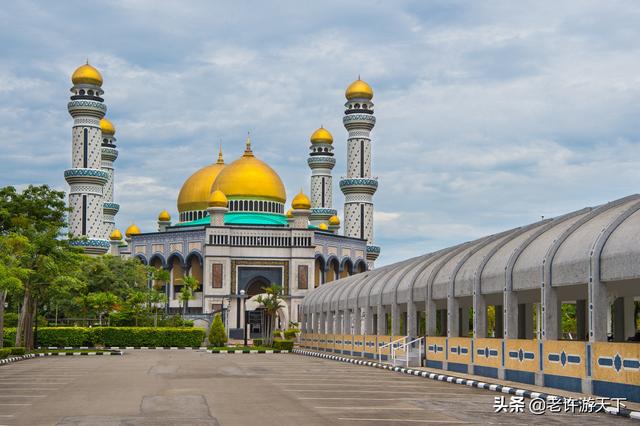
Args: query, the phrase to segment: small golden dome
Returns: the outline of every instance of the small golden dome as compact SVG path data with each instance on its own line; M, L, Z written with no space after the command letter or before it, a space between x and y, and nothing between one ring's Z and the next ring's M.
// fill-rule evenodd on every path
M184 183L179 193L177 204L178 212L206 210L211 193L213 188L214 182L220 173L225 168L225 164L220 149L217 162L209 165L197 171L188 178Z
M208 204L210 207L227 207L228 205L228 200L224 193L218 189L216 189L211 195L209 199Z
M141 233L140 229L134 224L133 224L129 226L126 231L125 234L126 237L130 237L133 235L137 235Z
M113 241L120 241L122 240L122 236L121 232L117 229L114 229L111 233L109 237L110 240Z
M311 203L309 198L301 191L300 192L300 193L295 196L292 201L292 205L293 209L298 209L307 210L311 208Z
M329 224L332 225L340 225L340 220L337 215L334 215L329 218Z
M115 127L111 121L103 117L100 121L100 127L103 135L106 135L111 136L115 135Z
M318 225L318 228L321 230L328 230L328 227L326 223L322 223Z
M331 144L333 143L333 139L332 134L321 126L321 127L314 132L311 136L310 139L311 143L326 143Z
M158 217L158 221L162 221L167 222L171 220L171 217L168 211L166 210L162 210Z
M289 218L293 218L293 216L292 209L289 209L286 213L286 217Z
M373 91L370 85L358 78L359 79L350 84L346 90L345 95L348 100L357 98L372 99L373 95Z
M247 137L246 148L242 157L225 167L220 173L216 180L215 186L219 189L229 198L245 198L264 199L271 200L283 203L286 201L286 193L284 185L278 174L268 165L264 162L256 158L251 150L250 139Z
M88 84L98 86L102 86L103 82L103 79L99 71L88 63L82 65L75 70L71 78L74 85L81 84Z

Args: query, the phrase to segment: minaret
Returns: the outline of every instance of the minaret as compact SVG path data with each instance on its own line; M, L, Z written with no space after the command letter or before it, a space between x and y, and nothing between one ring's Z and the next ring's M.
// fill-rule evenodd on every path
M368 268L371 269L380 252L380 247L373 245L373 194L377 191L378 181L371 174L371 142L370 133L376 122L372 104L373 90L367 83L358 78L347 89L345 93L346 99L343 123L348 132L347 147L347 177L340 180L340 187L345 196L344 213L344 235L367 240L367 260Z
M74 121L72 132L72 168L65 171L64 176L70 186L69 195L69 220L68 229L71 236L82 239L74 242L75 245L82 246L87 254L104 254L109 250L110 244L104 232L103 213L103 189L110 175L101 168L102 153L101 149L102 135L99 123L107 111L101 96L104 92L101 88L103 81L99 71L87 63L76 69L72 76L71 100L68 104L68 110Z
M332 170L335 165L336 160L333 153L333 138L330 132L325 129L322 126L311 135L310 139L311 143L308 164L312 171L311 178L311 213L310 220L312 224L317 226L321 223L327 222L329 218L337 214L336 210L332 209Z
M103 231L106 239L109 237L115 228L115 216L119 210L119 204L114 202L114 162L118 156L118 152L115 143L115 128L112 122L105 118L100 119L100 127L102 135L101 160L101 164L102 170L108 174L108 178L103 191Z

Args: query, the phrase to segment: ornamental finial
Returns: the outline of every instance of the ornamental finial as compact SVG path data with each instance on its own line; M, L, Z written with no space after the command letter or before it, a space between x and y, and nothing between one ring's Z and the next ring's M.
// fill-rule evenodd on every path
M219 146L219 151L218 155L217 164L224 164L223 153L222 155L221 143Z
M245 151L243 156L246 157L252 157L253 155L251 148L250 132L247 132L247 136L245 144Z

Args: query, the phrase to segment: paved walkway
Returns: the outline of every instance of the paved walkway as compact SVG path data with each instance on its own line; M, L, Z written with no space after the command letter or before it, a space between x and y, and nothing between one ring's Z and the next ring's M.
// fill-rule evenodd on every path
M632 424L631 420L604 415L547 414L543 416L528 414L493 414L494 392L428 380L334 361L297 355L260 355L256 354L214 355L199 351L168 351L138 350L128 351L121 357L60 357L29 360L0 368L0 425L23 425L284 425L443 424L611 424Z

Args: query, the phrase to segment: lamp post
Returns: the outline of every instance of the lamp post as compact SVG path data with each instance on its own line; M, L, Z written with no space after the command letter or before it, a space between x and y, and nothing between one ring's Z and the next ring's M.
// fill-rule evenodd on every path
M241 309L244 320L244 327L243 331L244 347L248 346L247 345L247 322L246 301L245 303L246 296L244 288L243 290L240 290L241 304Z

